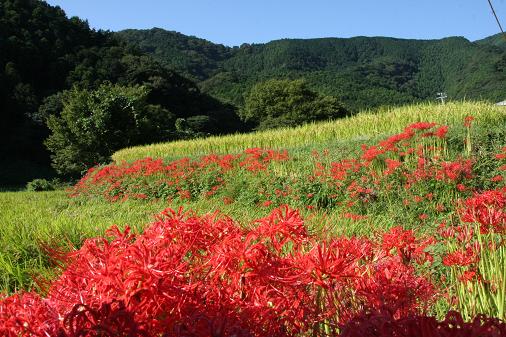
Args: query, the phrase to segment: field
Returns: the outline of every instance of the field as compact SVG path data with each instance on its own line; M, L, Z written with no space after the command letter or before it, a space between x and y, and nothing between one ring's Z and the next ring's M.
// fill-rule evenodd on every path
M458 103L449 103L443 106L435 104L420 104L398 108L388 108L366 112L335 122L321 122L298 127L220 137L212 137L190 141L180 141L128 148L116 152L112 157L116 162L129 161L147 157L173 159L188 156L197 156L212 153L234 153L242 151L247 148L257 147L274 149L305 148L322 148L337 141L346 142L353 140L359 141L401 132L405 126L415 122L429 121L441 124L458 125L467 115L471 114L483 124L497 125L502 120L505 111L488 103L474 102L460 102Z
M342 120L286 129L124 149L113 155L114 163L92 169L70 190L53 192L0 192L0 292L10 296L0 302L0 333L11 336L26 335L99 336L160 336L164 334L186 336L332 336L506 336L506 210L506 109L487 104L466 102L441 105L419 105L364 113Z

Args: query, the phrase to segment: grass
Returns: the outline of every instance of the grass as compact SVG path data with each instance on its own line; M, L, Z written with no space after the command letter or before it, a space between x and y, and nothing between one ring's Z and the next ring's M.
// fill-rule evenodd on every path
M181 157L202 155L210 153L236 153L248 148L256 147L278 149L305 147L320 144L324 144L338 140L343 141L381 136L381 135L397 133L410 123L421 121L427 121L450 125L461 124L465 116L471 113L475 116L477 122L485 124L496 124L503 120L506 113L506 109L484 102L452 102L444 105L436 104L419 104L395 108L386 108L375 111L362 112L354 116L334 121L313 123L294 128L287 128L243 134L210 137L202 139L180 141L127 148L116 152L112 157L115 162L130 161L145 157L175 159Z
M20 289L29 289L34 286L32 275L47 275L51 269L51 263L41 247L41 243L54 244L59 246L71 244L78 247L85 238L103 234L105 229L116 223L122 228L126 223L138 230L142 229L142 224L149 222L153 215L166 206L154 203L149 204L132 201L124 203L109 204L95 200L83 200L69 199L65 191L54 191L52 192L4 192L0 194L0 292L11 292Z
M69 198L65 191L42 192L0 192L0 293L10 293L20 290L37 289L38 284L34 281L43 277L53 278L58 272L44 247L60 247L67 249L80 246L86 238L103 235L106 229L115 224L122 228L128 223L135 231L141 231L145 225L150 223L154 215L168 207L191 209L201 214L219 211L243 224L267 215L271 209L258 206L248 198L247 185L265 186L261 175L256 182L248 175L232 177L225 195L236 194L237 202L225 205L222 198L198 198L190 202L157 200L151 201L130 199L124 202L111 203L100 197L88 196ZM362 143L372 143L388 135L399 132L408 124L419 121L431 121L451 126L448 141L453 152L466 154L467 149L479 158L485 158L504 145L504 131L506 127L506 109L489 104L464 102L443 105L427 104L362 113L356 116L337 121L311 124L291 129L281 129L250 134L216 137L131 148L118 151L113 157L115 161L130 161L148 156L175 159L185 156L196 157L210 153L235 153L250 147L288 149L292 160L281 163L274 163L272 168L275 178L304 177L314 169L314 161L311 156L311 150L329 149L329 161L352 157ZM388 203L369 207L365 212L375 216L359 222L344 219L341 215L343 209L300 210L310 231L318 233L321 237L340 235L370 235L396 225L407 226L406 217L415 215L418 224L418 210L406 211L402 206L402 195L394 195ZM462 125L465 115L474 115L471 142L464 143L465 130ZM475 166L482 172L489 172L493 165L483 159ZM455 200L455 194L441 196L441 200ZM500 295L498 302L503 300L504 290ZM504 316L504 305L500 313ZM487 261L497 261L487 257Z

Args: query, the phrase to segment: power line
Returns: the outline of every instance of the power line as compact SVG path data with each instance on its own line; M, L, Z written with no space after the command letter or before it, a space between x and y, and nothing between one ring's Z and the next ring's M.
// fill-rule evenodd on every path
M495 18L500 29L502 34L503 34L506 39L506 35L504 35L504 31L499 20L495 10L491 1L492 0L488 0L488 2Z

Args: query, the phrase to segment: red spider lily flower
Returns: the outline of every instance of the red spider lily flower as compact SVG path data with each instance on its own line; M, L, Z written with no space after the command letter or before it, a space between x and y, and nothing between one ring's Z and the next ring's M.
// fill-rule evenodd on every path
M443 257L443 264L446 266L465 266L473 264L477 262L479 258L475 250L474 251L471 247L467 247L465 251L457 251L450 253Z
M464 208L460 211L463 222L476 223L480 224L480 229L482 233L486 233L492 230L503 234L506 230L506 214L505 210L506 204L506 188L503 189L491 190L476 194L472 197L464 201Z
M433 259L429 254L425 252L426 248L434 244L436 239L432 238L428 238L424 240L419 240L415 238L412 230L405 230L401 227L394 227L382 236L382 248L389 257L395 252L405 263L409 263L413 259L422 262L429 260L429 261Z
M414 123L408 126L406 129L415 130L425 130L433 128L435 125L436 127L436 123L430 122L416 122L418 123Z
M0 335L8 337L29 336L57 336L59 328L59 318L58 313L50 300L43 299L37 295L32 293L19 293L4 299L0 298Z
M465 283L473 281L477 279L478 279L479 274L475 271L477 270L467 270L469 271L465 271L459 278L460 281Z
M460 314L456 312L449 312L444 320L440 322L434 317L423 316L415 315L408 317L397 319L388 313L377 312L362 315L356 318L343 327L340 337L450 337L468 337L472 336L489 337L494 337L506 335L506 323L498 319L485 317L481 315L470 322L465 322Z
M400 161L391 159L385 159L385 162L387 166L387 168L384 172L385 175L388 175L394 172L395 170L401 166L402 166L402 163Z
M364 147L363 149L363 153L361 157L364 161L369 162L373 160L385 152L385 151L375 146L371 146L369 147Z
M359 280L357 293L367 299L367 304L371 310L383 311L391 314L397 318L409 316L416 313L421 310L418 300L427 305L433 300L435 293L433 285L428 281L422 277L417 276L413 267L405 265L398 256L380 260L373 268L371 276L367 278Z
M446 137L448 130L448 126L442 126L438 128L434 133L435 136L442 139Z
M506 159L506 146L505 146L501 148L501 153L495 155L495 158L499 160Z
M466 128L470 128L471 126L472 120L473 122L475 118L472 116L469 115L464 118L464 125Z

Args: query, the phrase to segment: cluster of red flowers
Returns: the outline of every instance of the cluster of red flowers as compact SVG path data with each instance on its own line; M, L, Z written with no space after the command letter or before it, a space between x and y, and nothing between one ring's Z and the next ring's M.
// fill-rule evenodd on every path
M154 198L162 198L172 199L178 197L183 200L201 196L203 194L208 197L214 194L225 183L223 179L225 173L234 169L245 170L249 172L261 172L266 171L270 163L289 160L287 150L280 151L251 148L238 155L218 155L212 154L193 161L188 158L184 158L165 164L162 159L145 158L129 163L113 164L98 168L91 168L73 188L72 195L101 193L107 199L111 201L125 200L129 198L139 199Z
M350 177L354 183L361 185L378 185L384 180L392 181L391 175L397 172L396 179L404 183L403 187L408 189L417 182L431 180L442 181L446 183L454 182L458 183L462 180L472 178L472 160L459 158L453 161L448 161L436 154L443 151L433 146L424 145L424 139L431 138L445 138L448 128L447 126L439 126L434 123L420 122L407 126L403 132L392 136L372 146L362 146L362 154L359 159L347 159L340 162L331 163L330 175L340 186ZM323 175L320 168L317 175ZM361 179L357 179L357 172Z
M295 171L287 173L271 164L291 160L287 152L261 149L248 149L237 155L209 155L196 160L185 158L165 164L161 159L155 160L148 158L131 163L113 164L100 168L90 170L73 189L73 195L88 194L100 194L113 201L131 198L146 199L188 200L217 197L225 204L233 204L237 199L250 200L260 206L277 206L285 204L300 208L327 208L345 205L344 217L354 221L366 219L370 202L388 202L392 197L404 199L404 205L414 215L411 221L427 220L430 214L436 214L451 209L453 205L445 204L445 195L457 192L464 198L473 190L474 160L467 158L449 158L443 148L448 127L425 122L408 125L403 132L389 137L375 145L362 147L362 154L356 158L348 158L337 161L328 161L329 150L320 154L314 150L312 156L314 171L310 172L302 165L301 172ZM247 187L243 183L244 179L248 181Z
M506 234L506 188L500 188L500 189L484 191L462 201L461 206L459 211L461 220L463 224L456 226L447 226L444 224L440 225L439 233L443 240L449 241L453 241L456 249L448 253L444 256L442 261L445 266L452 267L456 267L461 269L459 279L464 282L475 281L482 281L478 268L480 261L480 254L483 249L493 250L504 244L502 239L498 242L483 242L483 239L478 239L478 235L485 235L490 233L494 233L500 236Z
M66 254L53 252L63 270L58 278L50 282L43 297L34 293L22 293L0 298L0 336L56 336L60 337L97 336L290 336L296 335L366 337L506 336L506 322L478 315L472 322L464 322L458 313L450 312L442 322L426 315L443 293L436 274L447 268L463 268L459 276L463 282L481 282L478 265L486 244L475 238L479 234L492 233L502 235L506 234L506 190L498 178L487 182L493 189L472 193L473 159L445 158L441 145L449 127L422 122L410 125L402 132L372 146L363 146L361 156L337 161L327 160L328 152L313 153L315 171L281 175L272 163L290 160L287 152L251 148L238 155L209 155L193 161L187 158L167 163L149 158L90 170L74 188L74 195L100 193L112 201L133 198L187 199L218 195L225 204L235 203L234 196L223 192L236 175L244 175L254 190L257 204L267 207L285 202L308 207L344 206L343 218L355 221L370 219L368 209L375 202L403 201L403 206L412 209L418 224L445 210L451 211L456 205L442 203L440 195L451 194L450 203L462 197L457 213L461 222L441 225L436 237L417 237L413 231L398 227L367 237L340 237L324 240L309 233L298 211L286 206L275 208L269 216L256 221L245 229L229 218L217 213L203 216L167 209L140 235L112 227L106 237L87 240L79 250ZM495 158L501 162L506 158L506 147ZM453 241L450 252L442 252L440 248ZM432 264L435 260L443 263L433 268ZM466 127L470 128L472 119L468 117Z
M499 320L480 316L476 317L472 322L464 322L461 316L455 312L449 312L444 321L438 322L434 317L418 316L412 316L401 319L395 320L391 316L374 314L357 318L348 324L341 335L341 337L475 337L495 337L506 336L506 323Z
M164 335L187 336L291 336L296 334L335 335L349 323L369 313L390 317L393 322L402 322L411 317L418 317L434 301L435 289L429 280L415 272L416 264L430 259L424 248L430 243L417 240L411 232L396 227L377 240L362 238L340 238L322 241L308 234L298 211L283 207L274 210L268 217L258 220L253 230L243 230L229 218L215 214L201 217L179 211L166 210L142 235L134 236L128 229L122 232L113 227L108 233L109 237L86 240L82 248L67 257L67 267L60 277L52 283L44 299L31 293L13 295L0 301L0 333L5 336L35 335L40 336L155 336Z

